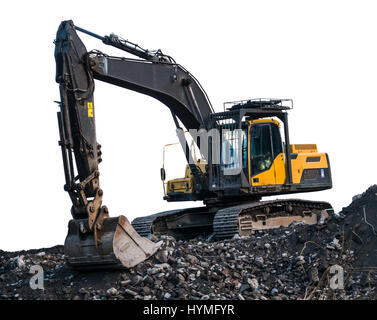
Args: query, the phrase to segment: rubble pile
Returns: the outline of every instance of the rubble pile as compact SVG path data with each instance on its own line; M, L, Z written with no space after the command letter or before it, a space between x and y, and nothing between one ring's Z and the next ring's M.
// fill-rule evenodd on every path
M260 300L317 299L376 299L377 267L377 186L375 185L362 194L355 197L351 204L340 212L331 215L326 222L321 221L316 225L293 224L289 227L277 229L255 234L249 237L236 237L230 240L218 241L208 241L201 239L178 241L171 237L163 236L159 239L165 241L160 251L148 260L129 270L80 272L73 270L66 266L62 246L45 249L16 252L8 252L0 251L0 299L101 299L139 299L143 300L164 299L192 299L197 300L220 299L256 299ZM30 268L34 265L40 265L43 269L43 289L31 289L30 284L31 275Z

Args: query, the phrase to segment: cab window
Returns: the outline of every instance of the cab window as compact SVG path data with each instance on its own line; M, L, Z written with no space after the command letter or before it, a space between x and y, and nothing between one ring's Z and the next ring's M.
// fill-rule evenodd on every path
M251 175L253 176L258 174L269 169L273 162L272 143L270 125L268 124L261 125L253 125L250 130L251 142Z
M282 142L282 141L279 128L276 124L272 124L274 125L271 125L272 138L273 146L273 155L275 159L280 153L283 153Z

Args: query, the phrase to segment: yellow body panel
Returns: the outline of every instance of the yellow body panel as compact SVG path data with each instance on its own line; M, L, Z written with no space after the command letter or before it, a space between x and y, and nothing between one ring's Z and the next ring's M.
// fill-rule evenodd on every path
M298 153L297 158L291 160L292 180L293 184L299 184L301 180L302 174L305 169L323 169L328 168L327 158L325 153ZM277 185L284 184L286 177L285 158L283 153L280 153L275 159L273 163L269 169L259 174L254 176L250 176L250 183L252 186L273 185ZM319 161L311 162L307 162L307 159L312 159L315 158ZM254 178L258 178L258 182L253 182Z
M251 185L254 186L271 185L275 185L275 164L273 163L269 169L259 174L252 177L251 178ZM254 179L258 179L258 181L254 183Z
M293 184L297 184L300 183L302 174L304 169L322 169L328 168L328 164L326 154L322 153L298 153L297 158L295 159L291 159L292 175L292 180ZM309 158L318 158L319 161L311 162L307 162L308 157Z
M192 193L193 191L193 185L192 178L180 178L182 179L177 179L171 180L167 182L167 192L168 194L173 192L188 193Z
M278 121L271 118L264 118L260 119L257 119L249 121L249 123L250 125L264 123L272 123L276 124L280 129L280 123Z
M316 153L318 152L316 144L292 144L294 145L290 145L291 149L291 153Z
M276 158L274 162L275 174L275 184L280 185L280 184L284 184L286 179L285 159L285 157L283 153L280 153Z
M285 182L286 175L285 174L285 167L284 154L280 153L275 159L269 169L254 176L250 176L250 184L253 186L271 185L282 184ZM254 182L254 179L258 179L258 182Z
M173 192L188 193L193 193L194 191L194 186L192 174L189 165L186 165L185 174L185 178L181 178L170 180L167 183L167 192L168 194ZM206 163L204 159L199 159L196 164L203 173L205 173L206 169L205 170Z

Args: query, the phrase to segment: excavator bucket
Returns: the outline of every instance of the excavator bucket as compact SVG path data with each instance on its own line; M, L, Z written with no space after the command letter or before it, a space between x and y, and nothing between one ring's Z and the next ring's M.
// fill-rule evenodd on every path
M131 225L126 217L122 215L114 218L105 218L102 222L101 228L93 232L89 230L87 219L82 219L70 220L68 227L68 234L65 241L65 255L68 264L74 268L79 269L97 269L104 268L108 269L119 268L130 268L149 258L152 255L160 248L162 241L155 243L147 239L140 236ZM97 246L95 240L97 238Z

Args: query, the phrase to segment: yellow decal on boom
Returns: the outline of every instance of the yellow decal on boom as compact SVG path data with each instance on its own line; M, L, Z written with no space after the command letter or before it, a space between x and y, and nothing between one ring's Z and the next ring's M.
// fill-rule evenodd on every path
M88 117L92 117L94 116L93 109L93 104L92 102L88 102L87 104L88 110Z

